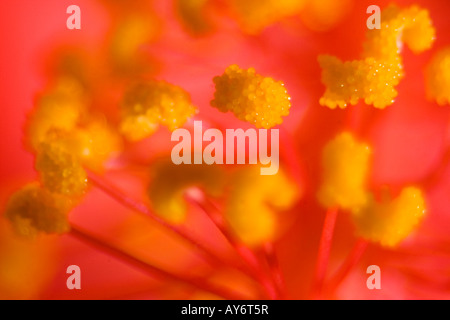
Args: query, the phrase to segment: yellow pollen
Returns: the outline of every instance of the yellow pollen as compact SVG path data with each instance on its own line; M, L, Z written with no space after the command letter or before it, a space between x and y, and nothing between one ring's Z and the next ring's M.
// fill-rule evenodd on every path
M366 207L353 211L353 219L356 225L358 233L363 237L371 241L379 243L383 246L394 247L412 233L424 216L426 211L426 207L424 197L420 189L413 187L405 187L401 192L399 196L393 200L385 200L378 204L371 196Z
M51 192L75 197L83 194L87 186L87 178L86 173L77 159L76 156L68 152L62 147L60 145L45 142L42 143L38 150L36 160L36 168L40 175L42 181L42 185Z
M332 109L337 107L345 108L350 104L355 106L361 98L367 104L382 109L393 103L397 93L395 87L404 76L401 56L402 42L406 44L414 53L419 53L430 48L435 38L435 31L432 25L428 12L415 6L405 9L400 9L392 4L382 12L381 21L381 29L369 30L364 47L363 59L344 62L333 56L323 55L318 58L322 71L322 82L326 86L326 90L319 103Z
M80 84L72 78L61 78L53 90L42 96L37 103L37 107L31 115L28 124L28 133L27 137L32 148L36 150L41 142L45 141L48 132L53 129L57 129L70 131L76 128L77 124L86 112L85 107L85 102L83 98L83 90Z
M296 186L292 183L281 169L276 175L260 175L260 168L256 167L241 170L234 175L228 201L225 212L225 217L235 233L244 243L252 247L264 244L267 241L273 240L279 230L279 218L276 211L287 210L293 205L297 198L298 194Z
M433 57L431 61L428 65L426 71L426 84L427 94L428 98L435 101L440 105L450 104L450 48L445 48L436 53Z
M170 222L178 224L185 221L187 212L187 205L184 198L184 193L191 187L200 187L208 196L217 197L222 193L225 180L224 174L219 167L212 165L176 165L171 162L158 162L154 167L154 172L150 186L148 190L148 195L151 202L151 206L155 213Z
M118 152L122 147L122 142L118 133L111 128L103 118L91 118L88 122L73 133L73 136L67 138L67 142L69 149L76 154L80 162L89 169L96 171L101 171L103 168L105 163L113 154Z
M142 82L129 89L124 98L122 105L122 119L120 127L122 133L130 140L134 141L143 139L153 134L160 125L165 125L168 129L172 131L181 126L191 117L197 112L196 106L192 105L190 95L180 87L168 83L164 81L149 81L147 82Z
M371 152L369 146L365 144L357 142L350 133L346 132L340 134L332 140L324 147L322 155L323 180L318 193L318 198L321 204L326 208L338 206L344 209L353 209L358 208L366 204L367 199L366 188L366 183L369 167L369 163Z
M213 79L216 89L211 105L223 112L231 111L239 119L253 124L258 128L270 128L283 122L282 117L288 115L291 104L289 95L282 82L256 74L253 68L245 70L241 69L236 65L232 65L227 68L222 76L218 76Z
M23 236L32 238L41 232L50 234L53 233L63 233L69 231L70 227L67 216L72 206L72 201L68 198L48 191L44 189L37 184L29 184L11 196L7 204L5 212L6 218L10 220L17 233Z

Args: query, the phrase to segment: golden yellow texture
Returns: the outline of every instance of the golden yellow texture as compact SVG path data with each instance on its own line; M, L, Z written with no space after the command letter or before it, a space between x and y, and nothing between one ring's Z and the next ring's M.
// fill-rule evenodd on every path
M379 243L383 246L392 247L397 245L409 235L417 226L424 216L426 211L426 207L424 197L420 189L413 187L407 187L403 189L398 197L392 200L383 199L379 204L371 196L367 206L353 212L353 219L356 225L358 234L363 237L371 241Z
M181 223L185 221L187 210L187 205L184 198L184 194L188 188L193 187L201 188L206 194L213 197L217 197L222 193L225 182L225 177L223 172L218 166L212 165L176 165L171 162L160 162L155 165L151 184L148 190L148 195L151 202L151 206L158 215L172 223Z
M29 184L11 196L7 204L5 212L5 217L10 220L16 232L23 236L32 238L41 232L50 234L53 233L63 233L69 231L70 227L67 216L73 204L70 198L50 192L37 184Z
M322 71L322 82L326 86L326 90L319 103L332 109L337 107L344 108L350 104L355 106L361 98L367 104L382 109L393 103L397 93L395 88L404 75L400 53L404 42L414 53L419 53L430 48L434 41L435 32L427 10L421 9L415 6L404 9L391 5L381 12L381 29L369 30L364 45L364 52L361 60L346 61L344 62L335 57L327 55L322 55L318 58Z
M339 206L344 209L354 209L365 205L367 201L367 195L366 186L369 169L371 151L368 145L359 142L348 132L344 132L335 137L334 139L327 143L323 150L322 157L323 176L321 185L318 194L319 202L326 208Z
M53 129L57 129L61 130L70 131L74 130L81 118L85 116L86 110L85 101L83 97L83 89L79 82L71 78L60 78L55 87L40 98L34 111L29 118L27 137L31 147L35 150L39 147L40 143L46 140L48 132Z
M76 156L67 151L59 145L52 143L42 142L38 150L35 167L40 174L43 186L51 192L75 197L83 194L87 186L87 176Z
M118 135L102 118L91 118L82 125L72 131L52 130L48 132L46 142L58 145L75 156L82 165L97 172L102 170L104 164L112 155L121 149L122 144Z
M40 98L34 111L30 117L27 129L27 139L35 153L39 149L42 143L49 143L56 144L64 148L66 152L70 153L75 156L82 164L92 170L98 171L102 169L104 162L114 153L121 149L121 142L119 136L108 124L105 117L89 114L80 83L72 78L61 78L55 87Z
M234 176L225 212L225 217L235 233L243 242L251 247L261 245L268 241L272 240L276 235L278 230L280 217L277 216L277 211L287 210L294 204L298 196L298 191L294 183L287 176L281 169L276 175L261 175L258 166L239 170Z
M179 87L163 81L148 81L146 82L141 82L133 86L126 92L122 105L122 118L120 128L122 133L130 140L134 141L142 139L151 135L158 128L160 124L165 126L172 131L181 126L198 111L191 101L190 95L186 91Z
M427 67L426 72L426 86L427 94L428 98L436 102L440 105L450 104L450 48L446 48L439 51L435 54L430 62Z
M236 65L232 65L227 68L222 76L218 76L213 79L216 90L211 105L217 108L222 112L231 111L239 119L253 124L258 128L270 128L283 122L282 117L288 115L291 104L290 97L281 81L276 81L269 77L264 77L256 73L254 69L250 68L246 70L240 68Z

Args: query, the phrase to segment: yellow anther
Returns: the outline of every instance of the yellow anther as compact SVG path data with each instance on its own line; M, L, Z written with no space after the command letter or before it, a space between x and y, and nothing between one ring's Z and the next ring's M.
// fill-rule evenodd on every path
M322 69L322 82L326 85L326 90L319 103L332 109L337 107L344 108L349 104L356 105L361 98L367 104L382 109L393 103L397 93L395 89L403 75L402 60L400 54L402 47L401 41L408 45L413 52L418 53L430 48L434 40L434 30L427 11L416 7L400 9L395 6L390 6L383 11L381 19L381 29L369 30L362 59L358 60L343 62L335 57L326 55L319 57L319 63Z
M357 142L350 133L346 132L339 135L332 140L324 147L322 156L323 176L323 181L318 193L318 198L321 204L326 208L338 206L344 209L355 209L365 205L367 200L366 183L369 167L369 163L371 151L368 145Z
M440 105L450 104L450 47L445 49L441 50L434 55L431 61L428 65L426 71L426 84L427 94L428 98L435 101Z
M192 116L197 112L196 106L192 105L190 95L180 87L168 83L164 81L150 81L146 82L142 82L132 87L125 95L122 105L122 113L121 132L130 140L140 140L153 134L160 124L165 125L171 131L181 126Z
M50 143L54 145L58 145L77 158L84 166L97 171L101 169L103 164L111 155L115 151L120 149L120 136L109 127L104 117L88 115L86 105L86 101L83 88L79 82L73 78L68 77L66 78L60 78L56 86L39 100L37 106L28 123L28 140L34 151L38 151L42 143Z
M222 193L225 181L224 174L218 166L210 165L175 165L171 162L160 162L154 166L154 172L151 184L148 190L148 194L151 202L151 206L155 213L170 222L178 224L184 222L187 214L187 205L184 198L184 193L191 187L200 187L208 196L217 197Z
M82 167L76 156L69 152L63 147L55 143L42 142L38 149L36 160L36 168L40 175L43 186L51 192L75 197L83 194L87 186L87 178L86 173Z
M377 203L371 196L366 207L354 211L353 216L358 232L361 236L371 241L379 243L383 246L391 247L395 246L412 233L424 216L426 209L424 197L420 189L413 187L408 187L403 189L398 197L392 201L387 200Z
M335 57L326 55L319 56L319 62L322 69L322 81L327 87L326 91L319 103L333 109L337 107L342 108L346 108L349 104L356 105L360 99L364 99L364 102L377 108L383 108L393 103L394 99L398 94L394 87L398 84L401 77L403 76L402 71L396 64L388 63L370 58L343 62Z
M79 120L85 112L85 103L83 97L83 90L80 84L71 78L61 78L53 90L41 97L38 102L37 107L34 112L30 117L28 129L28 139L32 148L36 150L41 142L45 141L47 133L53 129L59 129L67 131L71 131L76 127Z
M299 13L303 6L305 1L303 0L248 0L244 1L238 0L232 0L232 5L238 17L238 19L244 31L251 34L255 34L260 32L266 27L287 17L295 15Z
M100 118L93 118L82 127L75 132L68 145L73 152L75 152L80 162L89 169L96 171L101 171L106 161L115 153L121 149L121 141L119 135L108 125L104 119Z
M29 184L11 196L6 206L5 215L11 222L15 230L21 235L27 237L33 237L41 232L50 234L53 233L63 233L69 231L70 227L67 216L72 206L72 201L68 198L64 196L52 193L36 184Z
M287 210L293 205L297 198L298 192L296 187L281 170L275 175L260 175L260 168L247 168L236 173L233 180L226 208L225 215L228 222L238 237L246 244L250 246L257 246L274 239L279 231L279 218L276 211Z
M223 112L231 111L239 119L253 124L259 128L270 128L283 122L282 117L288 115L291 104L289 95L282 82L256 74L253 68L245 70L241 69L236 65L232 65L227 68L222 76L218 76L213 79L216 89L211 105Z
M119 135L109 127L105 120L101 118L92 118L85 120L83 125L75 127L68 131L55 128L48 130L44 141L40 144L50 144L56 146L68 153L72 155L77 162L89 169L97 172L102 170L105 162L116 152L120 150L121 146L121 141Z

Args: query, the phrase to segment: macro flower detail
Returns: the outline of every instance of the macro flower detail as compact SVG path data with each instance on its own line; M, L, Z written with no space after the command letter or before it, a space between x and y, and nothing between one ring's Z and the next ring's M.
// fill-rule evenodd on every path
M327 89L320 99L320 104L333 109L337 107L346 108L348 104L356 105L361 98L367 104L382 109L393 103L397 93L395 87L404 76L402 61L400 54L404 42L414 53L419 53L430 48L434 41L435 32L427 11L414 6L404 9L391 5L382 12L381 19L381 29L369 30L364 47L363 59L344 62L333 56L327 55L320 55L318 60L322 70L322 81Z
M188 207L184 197L186 191L190 188L195 187L199 188L209 196L213 197L217 197L222 194L225 183L225 178L224 174L219 167L212 165L175 165L171 162L164 162L162 161L155 165L152 177L151 183L148 189L148 194L152 207L157 215L172 223L179 224L185 221Z
M35 183L29 184L11 196L7 206L5 215L11 222L17 233L23 236L32 238L41 232L46 233L63 233L68 231L70 227L67 217L68 213L87 189L87 175L83 166L97 171L101 170L106 159L110 157L112 152L118 150L120 143L116 134L107 126L106 122L88 113L84 89L74 77L60 77L54 86L38 99L36 107L28 118L26 141L36 155L35 167L40 176L41 184Z
M0 299L148 299L152 300L227 299L334 299L449 299L449 251L449 110L438 105L450 104L448 68L450 28L447 17L450 1L435 0L412 2L403 0L382 10L368 0L167 0L95 0L69 6L64 23L65 8L54 1L1 1L0 20L4 33L2 51L2 127L0 200L4 209L0 221ZM233 314L266 314L254 304L229 306ZM164 310L169 318L190 314L196 317L192 304ZM203 307L203 315L226 311ZM420 53L433 45L435 52ZM267 304L270 315L278 316ZM395 100L395 106L381 111Z
M450 104L450 48L446 48L439 51L435 54L430 62L427 67L425 75L426 77L426 84L427 94L428 98L435 101L440 105Z
M44 94L38 99L36 107L29 117L27 125L27 144L31 146L32 151L37 152L43 143L57 144L67 152L77 157L81 164L92 170L99 171L111 155L121 149L121 142L118 134L108 124L105 118L88 111L87 103L82 86L78 81L70 77L62 77L53 88Z
M70 150L75 153L82 165L91 170L99 172L103 170L106 162L115 154L122 149L122 142L118 133L107 122L103 117L97 116L99 117L92 117L81 126L77 130L73 132L73 136L66 134L61 137L62 141L61 142L66 144L68 150Z
M5 215L11 222L17 233L26 237L35 237L39 232L48 233L63 233L69 231L70 227L67 217L69 211L73 205L72 200L67 197L50 192L37 184L33 183L26 186L11 196L6 206Z
M191 99L189 94L181 88L163 81L149 81L145 82L141 82L133 86L126 92L121 106L122 116L120 127L121 132L130 140L134 141L143 139L154 133L160 124L165 126L172 131L181 126L191 117L197 112L196 107L191 103Z
M40 144L36 159L36 168L41 177L42 185L51 192L75 197L83 194L87 186L87 175L80 163L74 155L68 152L62 147L56 144L48 143L45 142Z
M286 210L293 206L298 197L297 187L281 169L277 174L269 176L262 176L259 172L259 168L248 168L242 169L235 173L229 196L227 205L225 211L225 217L235 233L243 242L251 247L260 246L267 242L272 241L280 232L280 224L282 214L276 212Z
M79 83L73 78L65 77L60 79L53 88L44 94L38 99L36 107L30 115L28 123L28 133L27 137L32 149L36 150L41 143L47 139L47 135L53 128L70 132L76 128L78 123L86 112L85 100L83 98L83 89Z
M231 111L239 119L253 124L258 128L263 128L267 129L282 123L282 117L287 116L291 107L290 98L284 85L281 81L276 81L269 77L264 77L256 73L254 69L250 68L246 70L240 68L236 65L232 65L227 68L222 76L218 76L213 79L216 89L211 105L223 112Z
M406 187L401 190L399 197L392 200L384 199L377 203L372 196L365 207L353 212L352 216L357 228L357 233L368 240L379 243L383 246L392 247L397 245L409 235L411 234L425 215L426 208L424 196L421 190L415 187Z
M319 201L324 207L328 208L337 206L346 209L351 210L365 205L367 201L367 178L369 170L371 151L368 145L358 142L350 132L345 132L338 135L325 146L322 153L323 180L318 193L318 197Z
M318 193L319 202L326 208L340 208L349 210L355 223L358 235L370 241L379 243L384 246L395 246L413 231L414 227L420 222L425 212L425 202L424 197L420 189L413 187L405 187L396 199L390 200L389 195L383 194L381 202L377 202L367 186L367 180L371 156L371 150L367 144L357 142L348 131L340 134L326 144L322 152L323 181Z

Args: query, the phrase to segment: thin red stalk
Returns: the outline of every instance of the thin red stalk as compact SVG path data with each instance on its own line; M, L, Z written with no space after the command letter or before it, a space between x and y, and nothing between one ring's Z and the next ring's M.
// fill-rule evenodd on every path
M358 263L366 250L368 245L368 241L361 238L357 240L357 241L349 254L344 262L329 282L327 286L327 292L332 293L337 289L342 282L348 275L351 271Z
M278 294L281 298L285 298L286 296L285 290L285 286L278 260L276 256L274 248L273 243L266 243L264 246L264 253L268 264L271 271L272 277Z
M181 229L171 225L164 220L152 213L145 204L139 202L125 195L114 187L101 180L93 174L89 172L89 178L90 182L117 201L125 206L150 218L167 229L179 236L202 252L207 260L214 265L221 264L229 265L229 262L225 261L210 249L201 243L186 229Z
M320 299L322 298L323 285L328 265L332 242L334 230L338 212L338 208L329 208L326 213L319 245L318 255L313 286L312 293L313 298Z
M239 242L226 225L221 216L213 204L209 205L187 195L186 199L193 204L199 207L211 220L229 243L235 250L247 265L251 273L255 275L260 282L271 299L277 299L277 293L270 280L266 276L261 268L259 261L253 251L246 246Z
M244 299L237 293L229 290L229 289L212 284L207 282L202 279L195 278L197 279L187 277L169 272L158 267L142 261L133 256L128 253L104 240L94 236L82 229L72 224L70 234L77 239L99 250L116 258L121 261L126 263L133 267L151 275L157 279L164 281L165 280L173 280L214 294L227 299Z

